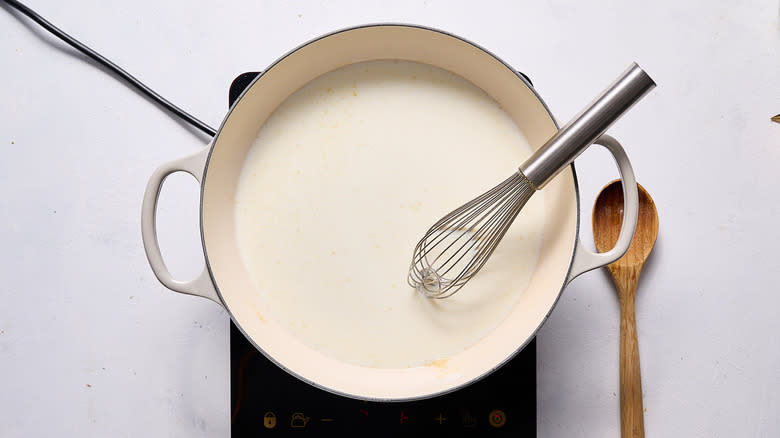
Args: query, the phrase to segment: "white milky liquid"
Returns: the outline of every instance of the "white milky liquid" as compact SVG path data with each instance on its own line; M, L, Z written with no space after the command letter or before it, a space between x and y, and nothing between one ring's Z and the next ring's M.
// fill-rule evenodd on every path
M544 222L543 191L534 194L482 271L454 296L445 300L428 300L407 285L406 279L414 245L435 221L456 207L508 177L532 153L522 133L500 106L480 89L459 76L428 65L390 60L355 64L330 72L311 82L288 98L266 122L248 155L241 173L236 202L238 239L243 260L259 294L274 316L302 341L330 356L359 365L387 368L415 366L444 359L476 343L504 319L527 286L538 259Z

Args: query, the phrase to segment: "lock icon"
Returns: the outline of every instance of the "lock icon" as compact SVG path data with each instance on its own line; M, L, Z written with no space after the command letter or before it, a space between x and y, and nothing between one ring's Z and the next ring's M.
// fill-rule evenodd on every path
M272 429L276 426L277 420L275 414L272 412L266 412L264 415L263 419L264 419L263 423L264 427L268 429Z

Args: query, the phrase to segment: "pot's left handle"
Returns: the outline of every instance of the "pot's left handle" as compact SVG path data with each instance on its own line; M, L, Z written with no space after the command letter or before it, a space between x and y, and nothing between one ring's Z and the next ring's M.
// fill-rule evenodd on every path
M192 155L168 162L157 168L150 178L145 191L142 207L141 218L142 238L147 258L155 275L162 284L173 291L208 298L222 305L221 301L212 282L206 266L198 277L190 281L182 281L174 279L163 261L157 237L156 220L156 208L162 184L166 177L175 172L184 171L195 177L198 182L202 183L205 166L211 144L201 151Z
M623 219L617 242L611 250L603 253L595 253L587 249L582 242L581 237L577 239L571 270L567 280L567 284L580 275L591 270L605 266L616 261L626 253L633 239L638 219L638 210L639 206L637 185L632 166L623 148L617 140L607 134L603 134L594 143L605 147L614 157L619 170L624 198L624 208Z

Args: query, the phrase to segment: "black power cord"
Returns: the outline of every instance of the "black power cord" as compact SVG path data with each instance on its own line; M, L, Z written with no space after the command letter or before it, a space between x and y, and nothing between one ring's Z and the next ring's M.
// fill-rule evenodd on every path
M111 71L142 93L189 124L212 137L216 135L216 130L175 105L151 89L129 73L112 62L53 25L31 9L18 1L14 0L2 0L7 4L19 12L23 14L66 43Z

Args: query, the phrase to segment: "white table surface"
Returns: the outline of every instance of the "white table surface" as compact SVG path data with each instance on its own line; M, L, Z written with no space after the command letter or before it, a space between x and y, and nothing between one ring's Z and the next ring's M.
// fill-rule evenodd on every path
M770 437L780 436L780 294L778 286L780 126L769 119L780 111L780 25L777 1L548 2L297 2L140 0L132 2L29 0L29 6L142 79L151 87L216 127L226 113L228 85L239 72L259 70L293 47L328 31L369 22L410 22L444 29L480 43L529 76L558 119L565 121L633 60L639 62L660 86L610 131L626 145L639 180L652 193L660 213L660 237L642 281L637 306L647 436ZM214 303L170 292L157 282L148 266L140 240L140 202L147 178L159 163L199 150L207 141L33 25L0 7L0 364L0 437L117 436L223 437L230 433L228 315ZM595 271L572 282L538 337L538 435L543 437L618 436L618 305L606 273ZM197 186L190 178L176 174L162 193L159 224L164 255L176 276L193 277L202 267L197 225ZM606 153L593 150L577 160L586 219L597 191L616 173Z

